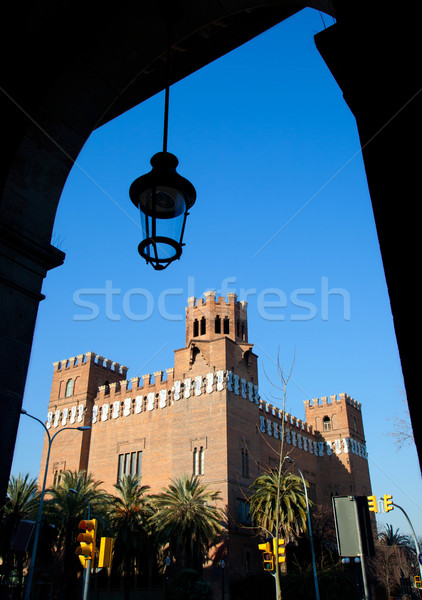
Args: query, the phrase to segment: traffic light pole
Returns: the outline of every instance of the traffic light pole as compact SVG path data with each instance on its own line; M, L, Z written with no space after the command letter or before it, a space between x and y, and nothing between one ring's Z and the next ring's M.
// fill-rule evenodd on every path
M86 563L85 574L84 579L83 600L88 600L89 596L90 577L91 573L91 558L89 558Z
M86 562L84 573L83 584L83 600L88 600L89 595L89 591L91 570L91 558L88 558ZM91 515L91 508L90 503L86 497L75 489L71 488L69 491L74 494L81 496L87 504L88 512L88 521L90 521Z
M408 523L412 533L413 540L414 542L417 555L417 560L419 568L419 570L421 578L422 578L422 566L420 560L421 555L420 553L420 549L416 535L414 529L410 520L407 514L404 509L400 506L394 503L392 503L394 507L398 508L401 510L405 517Z

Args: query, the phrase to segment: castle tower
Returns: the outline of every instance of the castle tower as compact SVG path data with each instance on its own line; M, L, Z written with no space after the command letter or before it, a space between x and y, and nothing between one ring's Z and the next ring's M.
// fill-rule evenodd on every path
M116 386L120 381L126 377L127 367L122 366L92 352L87 353L54 363L54 371L46 424L51 436L56 434L61 428L76 428L80 426L91 426L92 412L94 401L100 387ZM60 473L65 470L87 470L88 464L91 435L91 431L73 431L69 430L57 436L52 444L46 485L51 486L56 484L60 477ZM48 445L46 437L43 449L40 471L41 476L44 472ZM42 482L42 476L38 479Z
M247 320L247 303L244 301L238 302L236 294L232 293L228 293L228 303L224 297L216 297L216 293L213 291L204 292L205 299L192 297L188 299L188 306L186 309L186 346L188 346L191 340L212 340L223 335L228 337L234 341L240 343L248 341Z
M371 494L371 488L362 415L361 404L346 394L342 393L338 396L322 397L321 402L317 399L305 402L305 416L307 423L311 424L316 434L324 443L327 456L324 465L324 485L327 491L335 495L367 495Z
M216 298L215 292L209 291L204 293L204 299L192 297L188 299L188 305L186 309L186 347L175 351L175 377L184 376L202 369L228 369L236 372L240 377L246 377L257 385L258 379L256 357L252 352L253 344L248 343L247 302L237 300L236 294L229 293L227 299L223 297Z

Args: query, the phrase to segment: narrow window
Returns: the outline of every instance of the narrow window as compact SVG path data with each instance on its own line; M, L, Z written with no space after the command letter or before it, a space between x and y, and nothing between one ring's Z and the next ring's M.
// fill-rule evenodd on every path
M137 456L136 452L132 452L131 455L131 476L135 476L136 475L137 465Z
M206 332L206 322L205 317L202 317L201 320L200 327L200 331L201 335L204 335Z
M126 453L125 456L124 471L124 475L129 475L130 473L130 453Z
M198 329L199 327L198 321L196 318L193 323L193 337L197 337L199 333Z
M71 379L69 379L66 384L65 397L69 397L70 396L73 394L73 380Z
M223 330L224 334L229 334L229 319L226 315L226 317L224 317L223 326Z
M110 388L109 381L106 381L104 385L105 387L105 395L109 395L110 393Z
M237 324L237 336L240 337L240 322L238 319Z
M136 474L137 474L139 478L141 478L142 470L142 451L138 451L137 454L137 469Z
M246 325L244 321L242 323L242 338L245 342L246 338Z
M204 448L202 447L200 447L199 454L199 473L200 475L204 475Z
M331 429L331 422L329 417L327 416L326 415L323 419L323 430L326 431L330 431Z
M198 475L199 474L198 449L195 447L193 450L193 473L194 475Z
M247 449L242 448L241 451L241 473L242 477L247 478L249 477L249 460L248 453Z
M215 319L215 333L221 334L221 320L219 316L217 315Z
M124 454L120 454L118 458L118 468L117 483L119 484L121 481L123 477L124 473Z

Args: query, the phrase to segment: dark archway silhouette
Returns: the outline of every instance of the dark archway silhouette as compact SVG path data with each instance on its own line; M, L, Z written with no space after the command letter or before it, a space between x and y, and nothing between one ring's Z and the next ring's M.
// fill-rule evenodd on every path
M42 283L47 271L64 263L64 254L50 243L57 205L71 167L92 131L164 88L165 17L169 15L167 3L150 0L141 2L124 1L108 8L98 3L40 3L25 6L9 3L3 12L1 105L2 127L2 161L0 165L0 274L1 320L0 335L1 387L0 449L1 453L0 496L4 497L11 465L38 306L42 298ZM173 25L172 84L308 6L334 16L338 22L315 36L317 47L344 94L344 98L356 118L382 256L412 421L415 426L418 398L416 354L412 341L417 315L413 314L412 285L418 275L416 268L419 229L413 207L419 203L419 152L422 92L417 21L406 9L393 12L381 2L338 1L294 2L283 0L211 0L205 4L186 0L177 7ZM420 435L414 426L415 439L420 457Z

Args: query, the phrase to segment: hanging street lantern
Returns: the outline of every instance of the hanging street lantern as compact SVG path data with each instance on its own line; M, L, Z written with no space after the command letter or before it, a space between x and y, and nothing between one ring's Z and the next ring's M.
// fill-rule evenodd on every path
M163 270L173 261L180 258L182 251L184 230L187 216L196 199L196 192L194 186L186 179L175 171L179 161L175 156L167 151L169 100L169 69L171 45L171 35L169 26L168 33L167 58L167 73L165 95L163 151L156 154L150 160L152 171L138 178L131 184L129 192L130 199L140 211L143 238L138 247L140 255L157 270Z
M157 270L163 270L173 261L180 258L182 251L184 231L188 212L195 202L196 198L196 192L194 186L186 179L175 171L179 160L172 154L164 151L154 155L151 159L152 170L148 173L137 178L130 186L129 194L132 201L140 211L143 238L138 247L140 255Z

